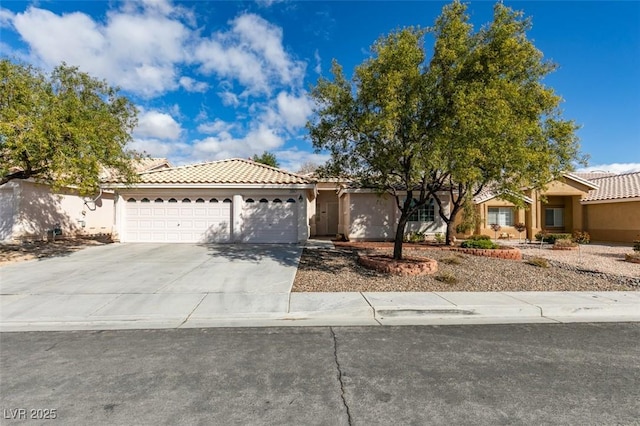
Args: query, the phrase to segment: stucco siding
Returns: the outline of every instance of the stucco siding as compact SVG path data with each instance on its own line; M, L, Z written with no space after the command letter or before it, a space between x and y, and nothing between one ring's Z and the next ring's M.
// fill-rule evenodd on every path
M585 209L585 226L591 237L595 241L631 242L640 235L640 201L624 202L593 204L587 204L582 207Z

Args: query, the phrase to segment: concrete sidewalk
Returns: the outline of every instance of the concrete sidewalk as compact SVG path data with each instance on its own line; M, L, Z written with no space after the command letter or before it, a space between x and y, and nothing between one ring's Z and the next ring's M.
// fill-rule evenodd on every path
M640 322L640 292L511 292L489 293L454 292L394 293L290 293L288 306L281 311L267 310L260 304L248 305L242 300L233 300L232 294L222 300L219 294L193 295L177 298L168 298L164 295L129 295L140 297L123 307L121 312L104 315L105 299L116 295L57 295L55 300L47 299L46 305L34 306L31 315L15 315L13 311L20 308L20 300L24 295L7 295L0 297L0 331L84 330L161 328L293 326L323 326L477 324L595 322Z

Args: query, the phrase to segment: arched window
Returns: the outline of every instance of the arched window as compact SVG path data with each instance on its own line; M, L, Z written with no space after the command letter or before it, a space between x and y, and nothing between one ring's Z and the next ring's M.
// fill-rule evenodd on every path
M177 203L177 200L175 198L171 198L167 201L170 203Z
M156 203L163 203L163 199L161 198L157 198L153 201Z
M266 198L262 198L261 200L260 198L260 203L268 203L268 200Z
M294 203L296 202L295 199L291 198L290 197L287 201L287 203Z
M222 201L225 203L232 203L232 200L228 198L226 198Z
M188 198L184 198L182 201L182 203L191 203L191 200Z
M145 197L146 198L144 198L140 201L143 203L149 203L150 201L149 199Z
M273 200L273 203L282 203L281 199L277 198Z
M130 198L126 201L129 203L134 203L136 202L135 198Z
M254 200L251 198L249 198L244 201L247 203L254 203Z
M218 199L214 198L212 198L208 201L211 203L217 203L219 202Z
M199 203L203 203L205 202L204 199L200 198L199 198L194 202Z

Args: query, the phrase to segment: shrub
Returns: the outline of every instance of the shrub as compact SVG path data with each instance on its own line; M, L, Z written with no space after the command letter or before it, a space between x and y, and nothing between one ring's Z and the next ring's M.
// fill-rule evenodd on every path
M590 236L588 232L584 231L575 230L573 233L572 239L575 243L582 244L589 244L590 242Z
M472 235L467 238L467 241L472 240L470 241L485 240L489 240L490 242L490 236L486 235Z
M526 230L526 226L525 223L520 222L515 224L514 227L518 232L522 232Z
M462 243L460 247L466 248L489 249L494 249L498 248L498 245L494 243L489 239L477 239L475 240L467 240Z
M437 275L434 278L439 281L448 284L454 284L458 282L457 278L452 273L448 272L442 272Z
M543 239L544 237L544 242L547 242L551 244L554 244L557 239L571 239L573 235L566 233L547 233L543 231L536 234L535 235L536 240L539 241Z
M453 265L457 265L461 264L461 262L460 257L456 256L451 256L441 260L441 262L446 264Z
M420 242L424 241L424 233L422 232L410 232L405 235L404 240L405 242L409 242L413 243Z
M567 238L562 238L560 239L556 239L554 243L555 248L556 247L576 247L579 245L571 239Z
M633 241L633 250L636 252L640 252L640 239Z
M445 242L445 238L443 234L438 232L439 233L435 233L434 237L436 242L439 243L443 243Z
M548 260L544 258L539 257L535 257L526 261L527 264L535 266L544 268L548 268L549 266Z
M637 252L629 253L625 254L625 261L635 263L640 263L640 251L635 251Z

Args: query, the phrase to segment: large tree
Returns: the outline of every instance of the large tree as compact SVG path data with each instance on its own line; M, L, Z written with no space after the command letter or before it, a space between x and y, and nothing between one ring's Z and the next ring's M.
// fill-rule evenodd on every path
M525 36L531 22L501 4L495 6L493 23L475 33L469 23L465 5L456 1L444 8L434 27L429 30L435 37L434 52L428 62L424 46L424 31L411 28L401 30L379 39L372 48L373 56L357 67L351 82L344 77L341 67L335 61L332 69L333 81L321 78L311 93L317 105L314 118L307 124L315 149L329 151L332 157L324 168L324 173L351 176L358 184L394 195L400 214L395 238L394 259L402 258L402 242L408 218L418 208L434 198L439 206L440 215L447 225L447 243L451 240L453 223L457 215L472 197L488 185L519 204L523 188L540 188L569 167L577 155L575 124L561 119L558 109L560 98L542 84L541 79L553 69L553 65L543 61L542 55Z
M15 179L30 179L51 185L55 189L74 187L83 195L93 194L99 189L101 173L106 170L116 174L125 182L132 182L137 179L131 160L140 156L127 148L133 130L137 123L135 106L126 98L120 95L117 89L80 71L76 68L62 64L47 74L32 66L1 59L0 64L0 185Z
M413 28L408 28L381 38L372 47L374 56L357 67L352 82L346 79L340 66L334 61L332 68L333 81L321 78L311 93L317 104L315 119L307 125L315 148L322 150L329 150L331 158L321 171L326 174L342 176L346 175L361 185L393 196L401 213L395 235L394 258L402 258L402 242L406 225L411 214L429 201L429 174L435 167L430 126L425 60L423 41L424 31Z
M539 189L571 168L572 162L578 159L578 146L575 134L576 124L572 121L562 119L559 107L562 99L542 83L543 78L555 69L556 65L544 59L542 54L527 37L526 33L531 27L531 21L501 3L495 4L493 21L476 33L469 23L465 5L455 2L445 7L432 30L436 40L434 51L429 68L436 81L430 93L438 123L434 132L442 149L439 158L437 176L448 197L434 196L439 206L450 203L450 210L439 208L441 218L447 223L447 242L451 241L456 216L480 191L489 187L503 198L523 207L523 190Z

